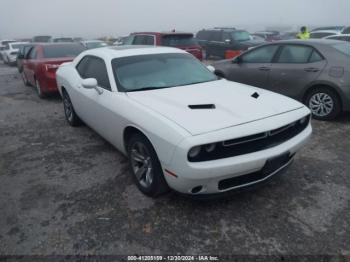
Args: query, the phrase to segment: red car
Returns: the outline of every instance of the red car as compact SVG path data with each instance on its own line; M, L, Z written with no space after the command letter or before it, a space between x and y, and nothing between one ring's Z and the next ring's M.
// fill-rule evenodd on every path
M21 74L25 85L31 85L35 87L40 98L44 98L46 94L50 93L54 93L58 92L56 81L56 71L59 66L63 63L72 61L76 56L86 49L82 45L73 43L69 43L49 44L42 43L34 45L23 60L23 69Z
M203 50L201 46L200 46L192 33L168 32L161 33L159 32L136 32L138 33L133 33L129 36L127 40L124 41L124 44L139 45L147 45L166 46L179 48L186 51L190 53L198 59L202 61L203 59Z

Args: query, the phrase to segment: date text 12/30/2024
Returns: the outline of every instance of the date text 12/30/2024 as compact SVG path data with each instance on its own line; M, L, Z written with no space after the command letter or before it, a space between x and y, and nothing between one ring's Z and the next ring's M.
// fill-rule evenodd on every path
M171 256L128 256L128 261L180 261L178 262L185 261L219 261L219 258L216 256L199 255L197 256L173 256L169 255Z

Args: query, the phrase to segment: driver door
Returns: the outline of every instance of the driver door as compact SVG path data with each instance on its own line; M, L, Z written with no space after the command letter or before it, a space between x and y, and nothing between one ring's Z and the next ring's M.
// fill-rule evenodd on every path
M111 131L116 131L117 125L116 127L115 115L111 109L115 103L115 97L118 95L112 92L106 65L103 59L101 58L89 55L84 57L80 62L76 68L80 77L80 83L83 79L92 78L97 79L98 87L103 92L99 93L96 89L87 89L80 85L77 89L77 94L73 98L77 106L77 113L86 123L106 139L113 143L114 138Z
M227 74L227 79L233 81L257 87L264 88L268 87L268 80L269 74L271 70L272 65L272 61L276 53L279 48L279 45L268 45L266 46L258 47L242 55L235 59L229 67Z

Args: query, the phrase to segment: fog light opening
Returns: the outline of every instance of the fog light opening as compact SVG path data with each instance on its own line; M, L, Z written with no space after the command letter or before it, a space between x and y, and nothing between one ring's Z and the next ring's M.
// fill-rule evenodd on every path
M192 188L191 192L192 194L196 194L202 191L203 187L204 186L197 186L193 188Z

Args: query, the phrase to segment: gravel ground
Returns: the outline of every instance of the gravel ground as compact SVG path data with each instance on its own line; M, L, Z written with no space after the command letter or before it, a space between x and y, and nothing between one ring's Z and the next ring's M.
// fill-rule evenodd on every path
M65 123L61 100L57 96L42 100L37 97L33 88L24 86L15 68L0 65L0 255L92 254L235 254L294 255L337 254L350 255L350 115L346 114L333 122L313 122L314 130L313 138L286 173L276 177L264 186L219 200L209 201L195 201L171 193L154 200L143 196L134 185L129 174L126 158L88 127L72 128Z

